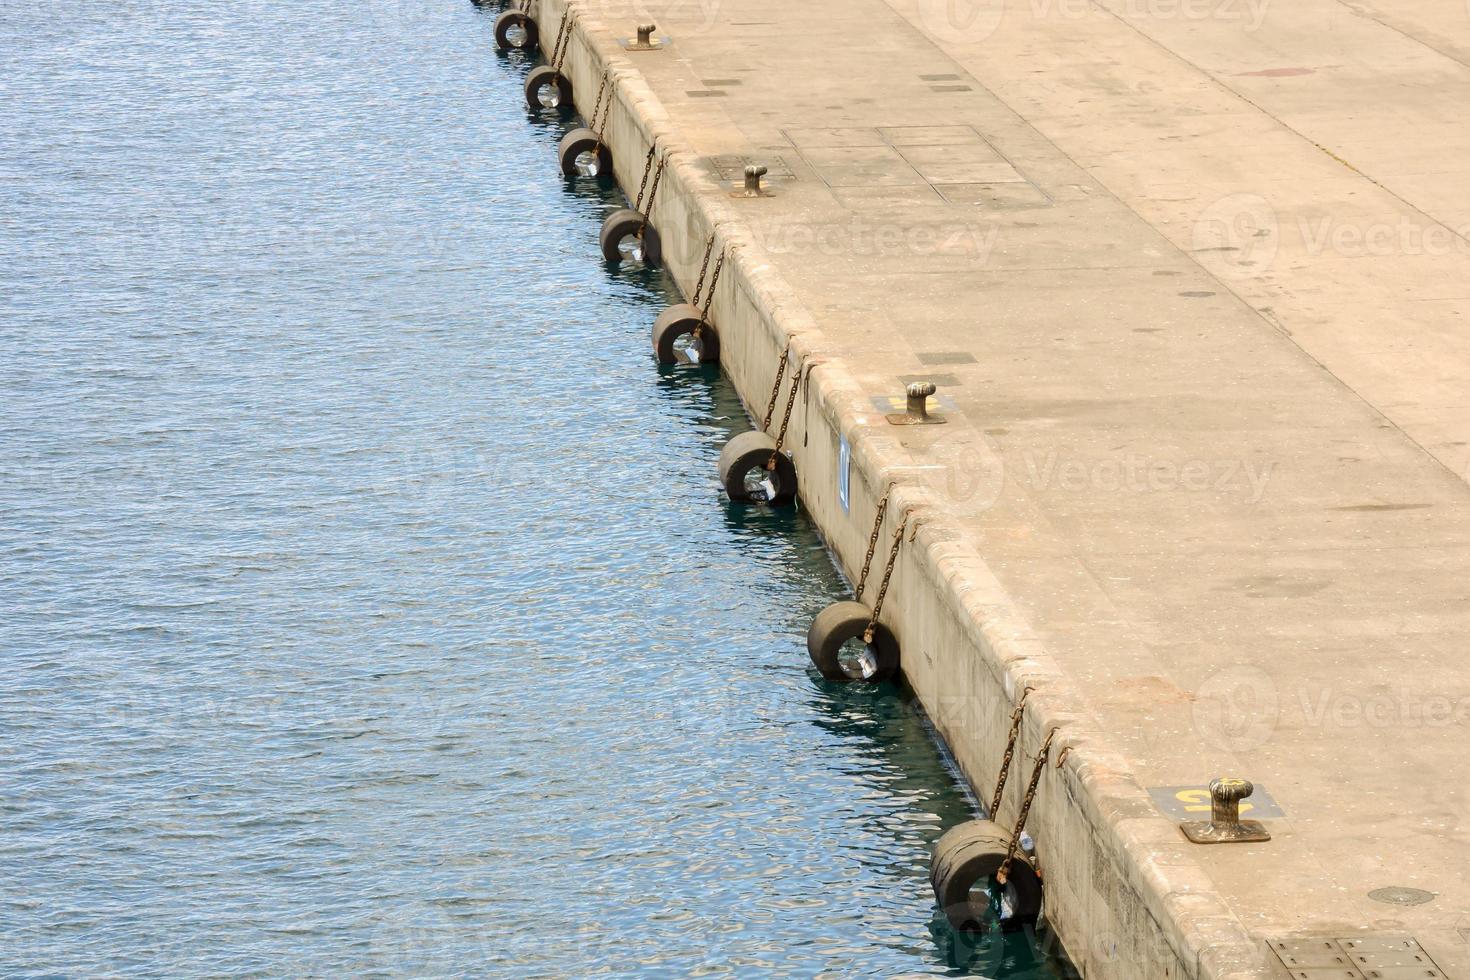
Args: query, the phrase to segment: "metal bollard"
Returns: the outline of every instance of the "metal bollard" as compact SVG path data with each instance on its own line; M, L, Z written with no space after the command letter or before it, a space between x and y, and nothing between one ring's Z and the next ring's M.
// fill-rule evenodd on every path
M1211 819L1206 822L1186 822L1181 824L1181 830L1190 841L1201 844L1258 842L1271 840L1271 835L1259 821L1241 820L1239 816L1240 803L1254 792L1254 785L1246 779L1221 777L1212 781L1209 787L1211 795Z
M904 414L890 414L885 417L891 424L901 425L944 424L948 419L928 414L927 399L938 390L932 382L924 381L911 383L906 386L906 410Z
M744 182L743 187L730 193L730 197L740 199L749 199L774 196L762 186L762 178L768 174L768 167L761 165L747 165L744 169Z
M659 42L651 37L656 29L656 24L649 23L636 26L636 40L626 41L625 48L629 51L645 51L658 50L661 46Z

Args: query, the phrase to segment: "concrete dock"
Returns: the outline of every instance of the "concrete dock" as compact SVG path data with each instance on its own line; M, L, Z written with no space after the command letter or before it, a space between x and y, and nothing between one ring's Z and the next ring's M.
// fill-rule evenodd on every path
M605 132L622 186L635 194L652 139L671 156L652 213L671 273L691 292L710 229L733 249L713 305L726 369L754 414L763 411L783 349L806 373L789 436L805 506L852 577L861 566L877 500L887 488L916 531L904 544L882 618L902 641L903 671L982 800L993 788L1015 701L1031 688L1002 823L1014 821L1034 753L1058 730L1029 824L1047 886L1047 916L1085 977L1470 977L1470 604L1470 240L1470 11L1461 0L986 0L733 0L654 4L571 1L576 23L565 68L586 117L608 69L615 99ZM1190 844L1178 824L1209 815L1204 786L1217 775L1249 778L1268 843ZM908 381L933 380L943 425L891 426ZM747 163L767 166L769 197L732 197ZM537 0L532 9L548 49L566 0ZM651 14L660 48L630 52L626 42Z

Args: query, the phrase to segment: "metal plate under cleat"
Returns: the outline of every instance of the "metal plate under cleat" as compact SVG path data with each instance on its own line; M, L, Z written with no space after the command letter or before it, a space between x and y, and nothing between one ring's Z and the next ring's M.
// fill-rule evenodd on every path
M1218 825L1207 821L1199 822L1190 822L1181 824L1181 830L1191 842L1200 844L1263 842L1271 840L1271 835L1260 821L1242 820L1233 825Z

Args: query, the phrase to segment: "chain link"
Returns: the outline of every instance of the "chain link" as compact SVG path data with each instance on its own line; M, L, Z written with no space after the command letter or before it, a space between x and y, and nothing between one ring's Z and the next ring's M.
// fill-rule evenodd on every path
M999 820L999 809L1021 727L1026 700L1033 689L1029 687L1024 690L1022 695L1012 712L1012 721L1006 748L1004 752L988 816L993 821Z
M715 242L715 233L712 231L708 239L696 285L690 299L690 306L699 307L699 300L705 281Z
M697 337L708 322L715 293L715 289L718 284L727 253L722 251L716 263L700 316L700 320L693 333Z
M863 633L864 644L872 644L881 611L889 586L908 520L908 513L906 512L893 536L892 543L884 573L869 621Z
M646 156L645 167L640 184L639 191L635 201L634 210L642 214L642 202L652 169L656 153L656 138L651 144Z
M770 429L775 407L786 368L789 356L789 347L781 353L778 364L778 368L761 429L767 433Z
M1039 785L1040 778L1048 758L1051 745L1058 730L1054 728L1048 734L1036 757L1032 774L1017 821L1011 836L1006 857L996 875L996 879L1000 884L1005 885L1015 857L1021 836Z
M558 40L559 51L555 53L553 60L555 70L560 74L563 69L566 58L569 52L573 29L575 25L574 13L570 5L564 13L562 33Z
M603 75L592 114L589 121L589 128L597 135L599 148L603 142L601 132L597 121L602 108L604 97L608 89L610 78L610 71L605 71ZM611 100L608 99L608 106L610 111Z
M648 195L647 201L635 209L646 217L650 217L654 201L666 166L670 155L666 152L658 163Z
M889 497L893 486L891 483L876 505L874 523L869 539L864 561L855 592L855 599L861 600L869 573L879 537L882 523L885 516Z
M799 367L792 375L792 387L784 411L781 425L771 457L768 461L766 467L768 471L775 471L777 457L783 447L796 397L802 381L802 371Z
M559 54L564 38L568 31L571 11L568 7L563 14L553 46L547 62L554 70L559 70Z

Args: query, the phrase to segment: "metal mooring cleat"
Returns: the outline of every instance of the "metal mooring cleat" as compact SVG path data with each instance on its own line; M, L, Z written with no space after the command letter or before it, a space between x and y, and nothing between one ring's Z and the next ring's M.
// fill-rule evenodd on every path
M769 197L773 195L762 186L761 180L768 172L768 168L761 165L749 165L744 168L744 188L731 192L730 197L743 199Z
M890 424L903 425L943 424L948 420L942 417L929 415L927 409L927 398L936 392L936 387L931 381L909 383L906 388L906 412L902 414L888 414L886 418Z
M1254 791L1254 785L1247 780L1235 778L1217 778L1210 783L1211 802L1211 819L1206 822L1186 822L1181 824L1181 830L1190 841L1201 844L1259 842L1271 840L1271 835L1259 821L1242 821L1239 816L1240 801L1249 797Z
M625 49L629 51L647 51L658 50L663 45L657 40L652 38L653 32L657 29L655 24L650 23L636 26L637 39L626 43Z

